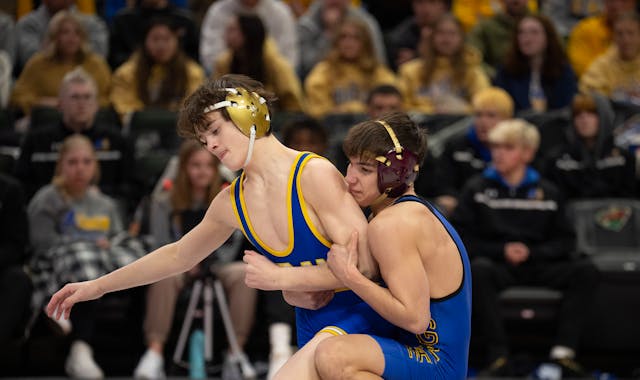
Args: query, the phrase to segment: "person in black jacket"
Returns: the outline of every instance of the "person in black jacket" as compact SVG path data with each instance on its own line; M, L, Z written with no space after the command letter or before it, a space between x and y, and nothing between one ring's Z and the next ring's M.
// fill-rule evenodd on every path
M613 197L628 198L634 197L636 184L635 171L635 157L628 151L615 145L611 129L600 116L593 95L579 94L574 97L572 105L573 123L571 127L567 128L567 142L553 149L548 155L544 170L545 176L556 184L568 199Z
M512 285L543 285L563 291L564 295L560 310L556 341L550 352L550 360L561 366L564 378L583 374L583 370L574 360L589 303L597 285L598 273L591 262L584 260L572 261L570 254L576 244L573 232L565 216L563 200L558 189L551 183L545 180L529 165L539 145L540 137L536 127L522 120L515 119L501 122L488 134L493 162L483 173L473 177L464 187L453 220L461 235L472 259L473 297L473 313L487 348L489 365L482 375L509 375L508 342L503 322L500 315L499 292Z
M58 97L63 120L56 124L34 128L27 133L21 146L21 153L16 163L15 172L17 178L21 180L24 186L27 199L31 198L39 188L49 183L54 173L55 164L62 141L70 135L77 133L87 136L93 143L100 165L100 189L107 194L116 198L127 199L131 198L132 191L130 181L133 168L133 154L130 145L115 126L96 124L96 115L98 108L95 82L83 69L77 68L65 75Z
M473 97L472 102L474 117L473 124L465 134L454 138L448 141L439 160L438 170L443 194L437 198L437 203L445 208L447 213L451 214L457 205L459 193L466 181L476 174L480 173L487 167L491 160L491 156L487 140L488 133L493 129L498 122L512 118L514 111L514 103L510 95L503 89L496 87L489 87L479 92Z
M27 318L32 289L32 285L28 276L22 269L27 254L28 232L28 224L24 197L20 183L11 177L0 173L0 228L2 232L0 236L0 297L5 305L0 313L0 348L4 348L6 343L19 335L18 328Z

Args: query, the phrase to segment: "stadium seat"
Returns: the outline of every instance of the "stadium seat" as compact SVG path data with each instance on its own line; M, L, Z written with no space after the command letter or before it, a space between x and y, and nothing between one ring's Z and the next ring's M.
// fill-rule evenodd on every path
M573 201L569 204L568 212L576 232L577 248L579 252L590 257L601 273L600 285L593 297L593 303L590 311L588 331L584 333L583 346L594 351L611 350L631 350L640 351L640 326L637 322L640 318L640 243L640 201L633 199L594 199Z

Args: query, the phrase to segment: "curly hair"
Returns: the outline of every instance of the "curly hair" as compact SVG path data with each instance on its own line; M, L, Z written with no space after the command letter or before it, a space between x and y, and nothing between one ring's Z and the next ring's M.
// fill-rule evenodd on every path
M207 119L204 110L209 106L225 100L228 93L226 88L243 88L251 92L255 92L261 96L267 101L269 108L276 99L275 95L265 89L262 83L244 75L234 74L227 74L213 80L209 80L202 84L199 88L186 98L180 110L178 119L177 132L181 137L197 139L199 133L206 132L208 125ZM232 120L224 107L219 110L226 121Z

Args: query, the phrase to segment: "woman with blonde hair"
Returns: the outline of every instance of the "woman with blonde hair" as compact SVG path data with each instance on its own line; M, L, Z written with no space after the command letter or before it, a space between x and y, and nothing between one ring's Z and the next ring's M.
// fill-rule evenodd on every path
M111 81L111 71L106 61L99 55L91 51L88 44L88 37L79 16L69 11L63 10L55 14L49 24L45 45L42 50L32 56L27 62L15 84L10 102L12 106L19 107L27 116L33 106L39 105L57 107L57 97L62 79L66 73L80 66L92 76L97 84L99 105L104 108L109 105L108 97Z
M425 37L429 40L421 42L421 56L400 66L399 71L400 84L404 94L405 110L423 113L467 113L471 111L471 98L479 91L490 86L489 79L481 67L482 58L478 51L465 44L463 28L459 21L451 15L444 15L435 25L432 32Z
M33 249L33 256L30 265L34 287L32 306L38 312L56 289L68 282L92 280L101 275L125 265L144 255L144 249L138 241L129 237L124 230L117 204L98 189L99 168L92 142L86 136L75 134L65 139L61 145L52 183L41 188L32 199L27 209L30 228L30 242ZM100 378L105 375L93 358L92 348L98 301L92 301L81 306L67 323L61 324L63 331L71 333L73 342L65 364L65 370L69 376L77 378Z
M340 24L335 32L332 48L325 58L313 67L305 81L304 86L308 102L308 113L315 117L323 117L331 113L366 113L366 97L369 91L377 85L386 84L396 84L396 78L392 71L377 59L375 53L371 35L367 26L364 22L354 18L348 18Z

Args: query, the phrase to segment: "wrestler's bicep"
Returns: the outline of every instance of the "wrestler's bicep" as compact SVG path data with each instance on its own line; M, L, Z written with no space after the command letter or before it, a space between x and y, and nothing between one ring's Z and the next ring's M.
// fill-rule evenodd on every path
M368 249L366 236L367 222L362 211L349 192L343 177L330 163L326 163L327 167L319 165L304 173L303 180L303 189L307 203L311 205L322 226L325 236L331 243L346 244L354 230L358 231L359 241L358 247L359 255L358 267L368 278L377 274L377 267L370 254ZM308 164L315 163L316 159Z
M205 258L224 244L231 235L235 229L233 217L233 211L228 200L229 195L227 191L222 191L212 202L202 220L178 241L178 246L179 254L189 255L195 261L194 265Z

